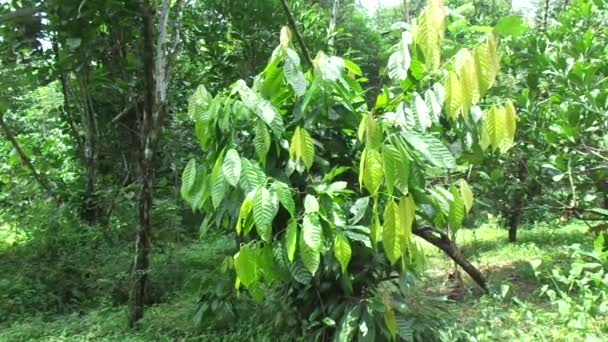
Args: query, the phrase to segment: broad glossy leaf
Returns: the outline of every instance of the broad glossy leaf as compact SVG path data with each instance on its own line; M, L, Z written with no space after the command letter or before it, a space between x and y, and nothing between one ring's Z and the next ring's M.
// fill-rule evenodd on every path
M305 212L306 214L315 213L319 211L319 204L317 200L313 195L307 194L304 201Z
M196 163L195 159L191 159L187 164L183 172L182 177L181 192L182 198L187 199L191 196L189 194L192 189L196 181Z
M391 201L386 205L386 208L384 214L384 220L382 236L384 250L389 261L392 265L402 256L402 241L403 237L398 205Z
M258 275L257 274L257 263L256 261L257 257L255 252L250 246L246 245L246 246L241 247L240 251L235 255L234 260L234 264L236 273L240 281L244 286L249 287L257 282Z
M286 210L290 213L291 217L296 217L296 208L292 193L287 184L281 182L275 181L272 185L272 190L276 193L278 197L280 202Z
M472 208L474 199L472 190L471 189L467 181L461 178L460 183L460 194L467 213L470 212L471 208Z
M259 166L254 162L252 162L245 158L241 158L241 169L240 186L244 191L246 193L257 189L261 184L265 182L266 178L265 174Z
M222 169L222 172L225 180L231 185L235 187L239 184L241 173L241 164L240 157L237 151L233 149L229 149L224 158Z
M269 132L266 126L262 121L258 121L254 128L254 134L253 143L255 150L256 154L262 165L266 165L266 157L270 148L271 142L271 137Z
M300 238L299 241L299 249L298 247L300 258L305 268L314 276L319 267L320 263L320 252L310 247L305 243L303 238Z
M353 215L351 219L349 220L349 224L354 225L358 223L364 216L369 206L370 197L364 197L357 199L349 211Z
M323 237L323 231L319 219L318 215L315 213L305 215L303 220L302 227L302 236L304 241L307 246L316 251L320 251L322 245Z
M287 252L288 261L293 262L295 254L297 243L298 229L298 225L295 219L291 219L288 224L286 234L286 239L285 244Z
M456 166L456 162L453 156L443 143L432 135L428 133L421 133L413 131L407 131L402 134L405 139L410 146L424 157L429 162L436 166L448 169L452 169Z
M462 228L463 223L465 215L465 206L462 198L459 192L454 188L450 191L455 199L450 203L450 205L448 217L448 221L453 229L456 230Z
M334 254L341 266L342 272L346 273L348 265L350 261L352 253L350 244L347 238L343 234L337 233L334 242Z
M450 71L445 84L445 108L447 116L453 120L457 119L460 114L462 110L463 98L460 81L456 73Z
M373 149L367 149L366 147L364 155L364 163L362 179L364 185L371 195L375 195L378 191L380 186L382 183L384 175L383 159L381 154L377 151Z
M259 236L266 242L270 242L272 238L272 222L278 211L279 202L277 196L264 187L260 187L256 192L254 200L254 204L253 213L257 231Z
M355 305L344 315L341 321L336 334L334 337L334 342L348 342L353 341L353 339L357 330L358 324L360 318L361 312L361 305Z
M411 64L411 58L409 50L409 44L412 40L411 35L407 30L402 33L402 41L398 44L397 49L394 53L390 55L388 62L388 67L389 77L394 80L401 81L407 80L408 72L409 68Z

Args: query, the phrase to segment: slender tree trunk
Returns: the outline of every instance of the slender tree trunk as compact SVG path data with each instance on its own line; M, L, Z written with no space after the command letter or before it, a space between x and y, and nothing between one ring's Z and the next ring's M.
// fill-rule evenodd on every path
M410 19L409 12L409 1L407 0L403 0L402 6L403 8L405 22L409 23Z
M23 150L10 129L4 120L4 113L0 113L0 128L5 136L11 143L17 152L21 160L24 165L31 173L33 177L40 186L42 188L50 194L52 193L51 188L46 178L39 173L36 169L32 163L30 159Z
M454 243L454 242L450 240L448 236L444 234L437 234L431 227L422 227L414 230L413 233L435 246L444 252L470 276L485 292L489 291L484 277L480 271L472 264L470 263Z
M133 282L130 296L128 326L133 327L143 318L147 287L147 278L151 248L151 232L152 228L151 213L153 205L153 195L154 173L153 163L166 110L171 56L167 56L167 41L174 41L172 54L177 53L177 43L179 39L178 25L180 20L183 1L178 0L176 4L177 14L174 24L174 30L172 38L167 36L167 30L171 0L163 0L159 18L156 46L154 44L155 30L153 10L151 6L147 1L142 3L143 34L144 40L144 57L143 55L145 89L143 115L141 129L141 161L140 188L138 212L138 222L135 250L135 258L132 272Z
M542 24L542 30L545 31L546 31L548 22L548 19L550 7L550 0L545 0L544 10Z
M340 0L334 0L332 8L332 12L329 26L328 31L329 40L328 41L328 50L330 55L334 55L336 51L335 50L335 40L336 30L339 12Z
M526 192L527 175L526 160L522 158L519 162L517 174L517 182L520 188L515 191L513 199L509 208L507 208L507 215L508 236L509 242L513 243L517 241L517 231L520 224L526 195L527 191Z
M308 64L311 66L313 65L312 59L301 34L297 28L297 23L296 25L295 19L288 5L286 0L281 0L281 3L285 12L290 26L296 37L296 39Z

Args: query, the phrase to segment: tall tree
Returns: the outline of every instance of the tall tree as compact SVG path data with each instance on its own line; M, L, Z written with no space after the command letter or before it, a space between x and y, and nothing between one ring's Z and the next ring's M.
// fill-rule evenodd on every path
M140 189L138 211L138 224L135 248L135 258L132 272L133 282L130 297L128 323L131 328L143 317L146 293L150 251L152 222L150 217L153 203L154 168L153 163L165 116L167 112L167 93L169 85L172 63L178 50L179 36L179 25L183 2L179 0L174 4L175 12L170 28L171 0L163 0L157 19L154 14L156 10L149 0L141 3L141 11L143 27L143 34L144 102L143 116L141 120L141 159ZM170 47L169 42L173 43Z

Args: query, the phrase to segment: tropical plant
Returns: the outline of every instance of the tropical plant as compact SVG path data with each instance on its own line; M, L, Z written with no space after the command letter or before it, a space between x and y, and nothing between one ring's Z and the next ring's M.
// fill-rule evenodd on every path
M350 61L318 52L310 70L304 72L292 43L292 30L282 28L280 42L266 67L250 87L241 79L214 97L201 84L191 98L188 110L205 157L190 160L183 173L181 193L193 208L207 213L202 225L235 230L241 242L234 259L238 288L245 287L253 297L262 299L265 288L282 283L309 322L340 322L334 335L340 340L348 340L355 335L373 340L377 336L393 339L408 332L397 323L402 322L391 298L394 292L381 291L380 284L423 269L424 257L415 234L445 250L485 288L482 275L465 260L448 237L450 232L459 229L473 204L473 194L465 178L468 164L461 156L465 149L509 150L515 134L515 111L511 102L498 103L481 101L493 84L500 69L496 37L491 34L471 50L464 48L444 63L441 53L446 11L439 1L430 1L410 31L404 31L387 64L391 83L377 99L375 108L369 111L364 100L359 66ZM379 295L384 309L374 310L372 304ZM326 329L320 329L317 336L326 336ZM382 320L375 312L382 312Z

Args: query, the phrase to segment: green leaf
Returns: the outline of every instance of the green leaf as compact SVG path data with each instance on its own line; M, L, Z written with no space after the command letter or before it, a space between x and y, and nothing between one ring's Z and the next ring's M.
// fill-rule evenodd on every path
M456 167L456 162L453 156L443 143L432 135L428 133L421 133L413 131L408 131L401 134L410 145L428 161L435 166L444 168L451 169Z
M266 181L266 175L258 165L254 162L252 162L245 158L241 158L241 169L240 186L244 191L246 193L256 190L258 187Z
M422 97L416 91L413 95L414 105L413 107L415 111L417 122L421 130L425 130L431 127L432 123L430 115L430 111Z
M258 278L257 271L256 254L249 245L241 247L240 251L235 255L234 259L234 263L235 269L237 276L240 281L245 287L249 287L255 283L256 283Z
M460 194L467 213L469 213L473 205L474 197L473 198L473 193L467 181L461 178L460 183Z
M352 253L350 244L347 238L343 234L337 233L334 242L334 254L341 266L342 272L346 273L348 265L350 261Z
M250 89L243 80L240 80L235 83L234 88L239 94L244 105L261 119L269 126L280 132L282 131L282 119L277 109L272 104L272 103L264 98L259 94Z
M376 195L383 180L384 174L383 159L381 154L377 151L373 149L367 149L366 147L364 154L364 164L362 178L363 184L368 191L372 195Z
M494 28L494 32L501 36L506 37L510 36L517 37L522 35L527 29L527 27L524 22L522 17L518 16L508 16L500 19Z
M307 214L311 213L315 213L319 211L319 204L317 200L313 195L307 194L304 201L305 213Z
M359 198L350 209L350 213L354 216L349 220L349 225L354 225L358 223L364 216L369 206L369 202L370 198L368 197L362 197L364 198Z
M412 235L412 229L415 218L416 205L414 201L413 196L409 195L402 198L399 203L399 216L401 220L401 224L402 234L405 241L411 241ZM405 244L403 247L405 248Z
M453 120L457 119L461 112L463 100L460 81L456 73L450 71L447 78L445 86L445 108L447 116Z
M225 156L222 168L222 172L227 182L231 185L235 187L239 184L239 180L241 175L241 164L240 157L237 151L233 149L227 151Z
M320 252L310 247L305 243L303 238L299 238L299 252L300 258L305 268L314 276L320 264Z
M341 321L335 336L334 337L334 342L348 342L353 341L354 335L357 330L358 324L361 314L361 305L355 305L344 315Z
M297 127L292 138L290 146L290 160L296 161L301 160L308 170L314 162L315 151L313 141L308 132L304 129Z
M278 211L278 207L279 205L277 196L264 187L260 187L256 192L254 200L254 204L253 213L257 231L259 236L265 241L269 243L272 238L272 222Z
M398 44L397 49L394 53L390 55L388 62L388 67L389 77L394 80L401 81L407 80L408 73L411 63L411 59L410 52L408 47L412 40L411 33L405 30L402 34L402 41Z
M228 189L228 184L224 178L222 170L223 160L223 150L216 160L216 161L212 170L211 178L212 186L211 192L212 202L214 208L218 208L223 200Z
M504 112L503 108L492 107L485 113L484 124L484 129L486 133L490 143L494 150L500 148L502 144L505 137L506 130L506 126Z
M383 153L385 184L386 190L388 195L392 196L395 183L395 179L397 174L397 168L400 168L401 166L399 162L401 156L398 149L392 145L388 144L383 146Z
M293 219L291 219L288 224L286 234L286 240L285 244L287 251L287 255L289 262L293 262L295 254L297 243L298 227L297 222Z
M452 228L452 229L457 230L462 228L463 223L465 215L465 208L463 200L459 192L454 188L450 191L455 199L450 203L449 213L448 216L448 221Z
M196 181L196 163L195 159L191 159L186 166L183 172L182 177L181 192L182 198L187 199L191 196L189 194L192 189Z
M270 148L271 142L271 137L266 126L262 121L258 121L254 128L254 134L253 143L255 150L256 154L262 165L265 165L266 161L266 157Z
M276 192L280 202L290 214L294 219L296 216L296 208L294 200L290 189L287 184L277 181L275 181L272 186L273 191Z
M384 214L384 220L382 237L384 250L387 257L391 264L393 264L402 256L402 234L401 221L399 215L399 207L391 200L386 206Z
M253 208L255 192L250 192L246 197L241 206L237 220L235 229L238 235L243 231L247 232L247 229L244 225Z
M189 100L188 107L188 114L191 119L195 121L203 120L203 112L205 112L213 99L207 90L204 85L199 85L198 87Z
M289 48L285 48L286 56L285 64L283 66L285 78L291 86L298 97L302 96L306 92L307 82L305 77L300 67L300 59L297 53L293 49Z
M302 233L303 239L306 245L312 249L319 252L322 245L323 234L318 215L314 213L312 214L308 214L304 216L302 227Z

